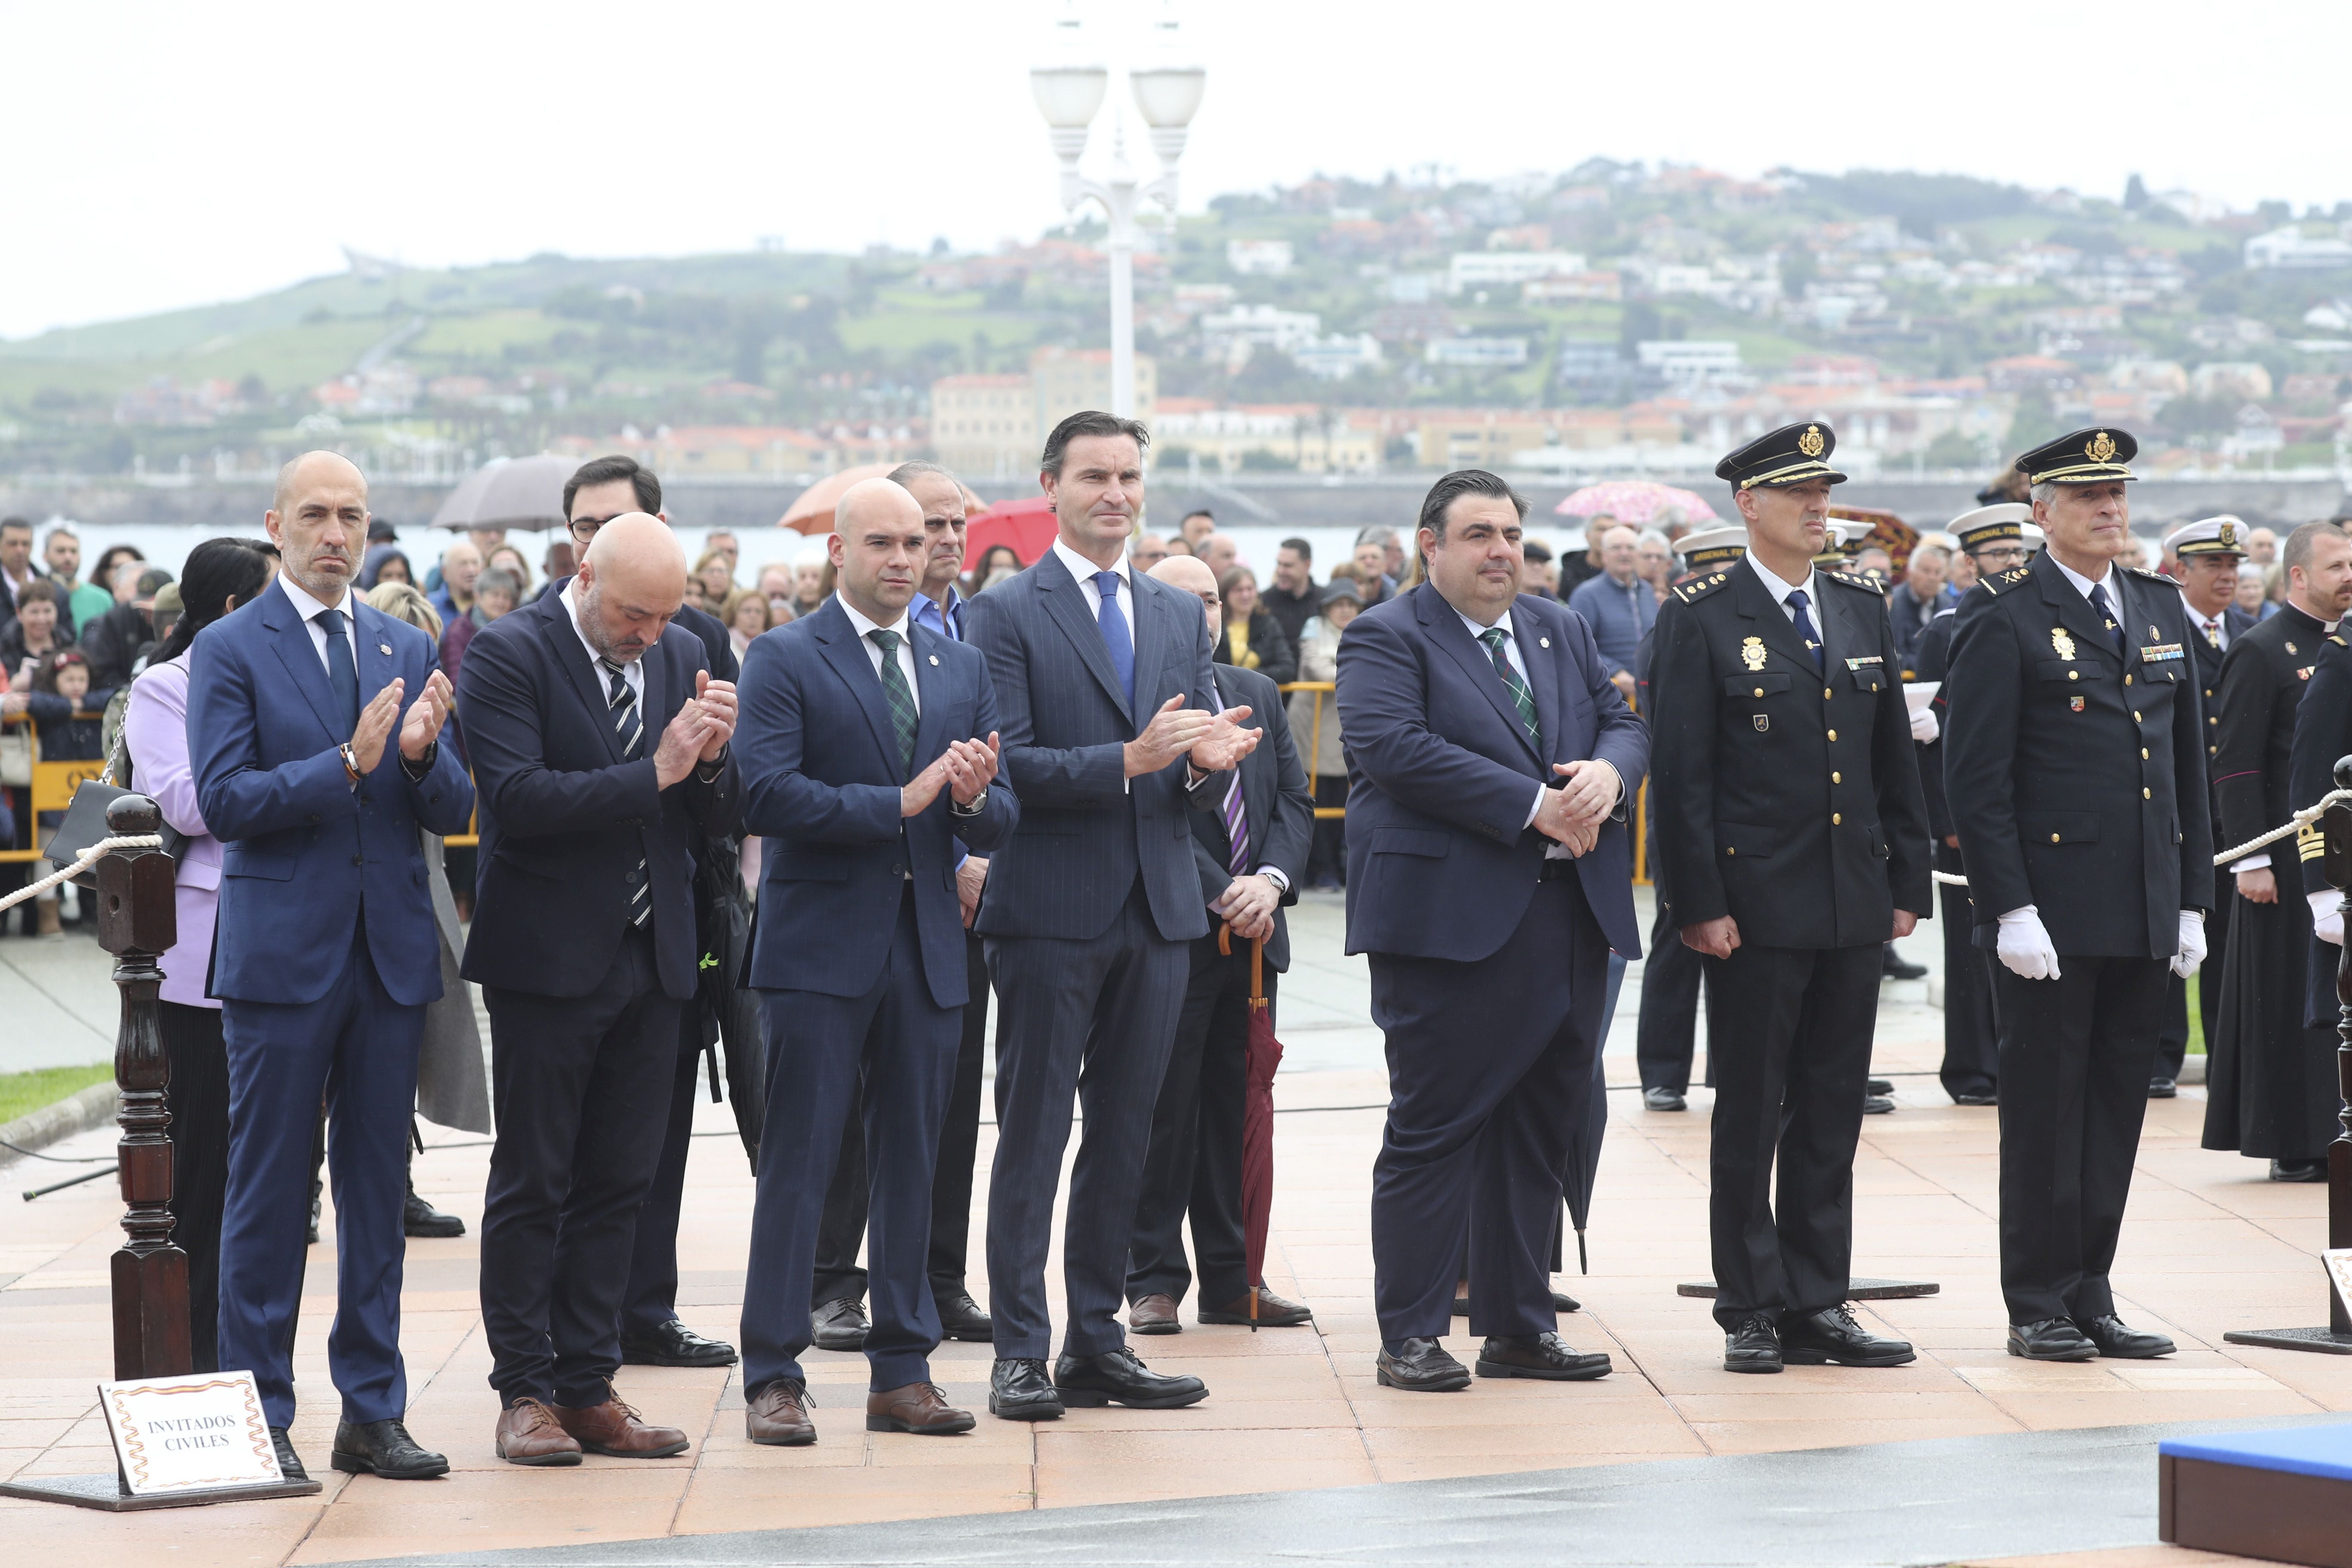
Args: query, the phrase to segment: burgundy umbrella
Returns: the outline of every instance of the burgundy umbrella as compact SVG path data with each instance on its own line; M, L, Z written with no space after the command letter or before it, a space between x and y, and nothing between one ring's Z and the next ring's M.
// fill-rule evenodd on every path
M1250 1315L1253 1333L1257 1330L1261 1278L1268 1237L1273 1184L1273 1085L1284 1050L1276 1037L1263 982L1264 942L1252 942L1248 1034L1245 1058L1241 1196L1244 1231L1245 1264L1250 1282ZM1220 927L1220 951L1230 955L1231 926Z

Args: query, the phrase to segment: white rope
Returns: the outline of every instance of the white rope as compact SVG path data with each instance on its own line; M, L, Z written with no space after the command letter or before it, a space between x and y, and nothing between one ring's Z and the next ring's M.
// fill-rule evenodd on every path
M119 848L161 848L161 835L134 835L106 837L88 847L75 861L39 879L0 897L0 912L60 885L93 864L110 851Z
M2297 832L2305 826L2316 819L2333 805L2352 801L2352 791L2334 790L2310 806L2295 812L2288 822L2241 845L2234 846L2215 855L2213 864L2218 868L2224 868L2258 849ZM1969 883L1965 876L1934 870L1932 879L1940 884L1966 887Z

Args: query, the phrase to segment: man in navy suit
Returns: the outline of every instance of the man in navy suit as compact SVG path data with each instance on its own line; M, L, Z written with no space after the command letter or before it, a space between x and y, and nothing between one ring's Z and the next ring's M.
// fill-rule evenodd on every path
M997 715L985 663L976 652L915 623L908 613L928 555L923 508L898 484L881 478L853 486L838 505L828 549L840 590L812 615L756 640L747 655L744 756L748 827L768 841L751 981L762 994L770 1043L769 1087L741 1330L748 1436L754 1442L793 1447L815 1441L800 1355L812 1342L810 1300L820 1221L846 1116L863 1102L873 1320L863 1342L871 1373L866 1429L946 1435L971 1430L972 1415L948 1405L929 1377L929 1356L941 1337L927 1268L933 1163L969 994L956 877L957 841L986 851L1010 832L1019 809L997 777Z
M481 1308L502 1407L493 1439L501 1457L519 1465L578 1465L583 1451L656 1458L686 1449L683 1431L647 1425L612 1391L636 1217L655 1178L670 1108L680 1009L696 990L698 952L692 889L694 835L731 833L740 807L730 742L736 713L733 687L709 679L700 642L671 621L685 594L687 560L667 524L646 513L624 513L603 525L566 589L487 626L467 647L459 700L481 795L479 894L461 973L482 986L492 1026L492 1077L497 1125L482 1228Z
M1442 478L1423 502L1417 541L1429 580L1356 618L1340 646L1336 689L1350 765L1347 952L1370 954L1373 1016L1385 1032L1392 1092L1383 1148L1375 1164L1372 1222L1381 1384L1416 1392L1464 1389L1470 1375L1443 1347L1466 1232L1473 1331L1485 1334L1479 1375L1581 1381L1608 1373L1609 1356L1573 1352L1559 1338L1548 1269L1571 1129L1585 1123L1611 950L1638 957L1624 809L1647 764L1647 731L1626 707L1583 619L1555 602L1521 594L1524 500L1494 474L1465 469Z
M970 638L985 656L1000 707L1005 773L1024 805L1014 835L992 858L978 920L999 1002L998 1143L992 1180L987 1248L996 1354L990 1409L1005 1419L1058 1419L1066 1404L1174 1408L1206 1395L1199 1378L1155 1376L1126 1346L1118 1314L1150 1129L1189 971L1190 943L1209 931L1188 814L1223 805L1229 771L1255 746L1261 731L1240 728L1247 709L1213 712L1212 647L1198 599L1131 572L1125 552L1144 500L1141 425L1095 410L1065 418L1046 439L1040 479L1057 513L1058 539L1033 567L966 605ZM1043 1279L1074 1095L1083 1096L1086 1125L1068 1205L1064 1261L1070 1324L1050 1379L1051 1327Z
M418 832L464 832L474 793L456 755L436 743L452 699L428 638L350 592L369 524L365 478L340 455L313 451L286 465L264 523L283 561L274 589L201 631L192 647L187 720L190 760L205 822L225 847L209 994L222 1000L230 1086L231 1148L220 1258L219 1363L255 1372L281 1468L293 1479L305 1474L285 1434L294 1414L290 1349L302 1288L311 1149L322 1096L327 1100L338 1255L338 1310L328 1349L343 1410L331 1457L336 1469L413 1479L446 1474L448 1461L418 1447L403 1426L407 1389L398 1344L407 1145L425 1006L442 995L439 948Z

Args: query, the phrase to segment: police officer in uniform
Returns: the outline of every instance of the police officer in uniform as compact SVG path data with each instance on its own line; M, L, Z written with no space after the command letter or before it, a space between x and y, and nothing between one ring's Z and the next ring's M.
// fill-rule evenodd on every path
M2085 428L2020 458L2049 548L2028 565L1981 581L1958 611L1947 692L1945 782L1971 889L1977 944L1994 949L2000 1041L2000 1256L2010 1354L2053 1362L2170 1354L2171 1340L2129 1328L2116 1315L2108 1277L2126 1203L2169 971L2187 976L2205 957L2203 917L2214 895L2200 703L2183 600L2169 578L2115 563L2130 543L2127 488L2137 442L2126 432Z
M1974 946L1972 911L1966 885L1939 884L1944 958L1944 1051L1938 1080L1958 1105L1990 1108L1998 1101L1998 1067L1991 955ZM1979 507L1954 519L1947 527L1977 567L1979 580L2023 565L2040 542L2037 529L2032 544L2025 538L2032 510L2030 504L2006 502ZM1958 875L1964 870L1945 787L1941 723L1948 710L1948 697L1940 689L1922 714L1915 716L1915 740L1925 731L1919 759L1937 871ZM1941 683L1948 672L1955 608L1940 610L1923 630L1914 662L1916 680Z
M1834 434L1818 421L1778 429L1724 458L1716 473L1731 484L1750 542L1741 561L1677 586L1662 610L1655 638L1653 773L1660 839L1681 941L1705 955L1717 1089L1711 1136L1711 1242L1727 1371L1775 1373L1786 1363L1881 1366L1914 1360L1910 1344L1865 1332L1843 1304L1850 1279L1853 1162L1876 1017L1883 946L1930 907L1927 826L1890 622L1879 589L1866 579L1814 567L1827 534Z
M2315 1027L2305 1026L2312 921L2294 877L2273 869L2288 862L2282 841L2236 859L2221 870L2221 893L2238 901L2221 970L2219 1026L2209 1038L2208 1098L2200 1146L2267 1160L2271 1180L2324 1182L2326 1149L2338 1130L2333 1011ZM2289 778L2300 704L2314 678L2326 640L2352 599L2352 544L2334 524L2314 521L2290 532L2279 553L2289 582L2285 603L2233 643L2221 668L2211 768L2221 819L2218 851L2251 840L2288 819L2294 795Z
M2248 528L2234 516L2221 516L2186 524L2164 539L2165 549L2179 559L2178 577L2189 615L2193 651L2204 710L2209 758L2218 753L2221 717L2216 697L2225 654L2242 635L2257 625L2252 616L2234 605L2238 567L2244 558ZM2207 974L2200 986L2200 1010L2203 1037L2210 1054L2217 1039L2223 980L2228 969L2230 919L2236 900L2220 888L2206 926L2209 952L2223 955L2220 973ZM2176 976L2170 985L2158 1064L2150 1084L2150 1098L2174 1099L2189 1037L2185 981ZM2227 835L2217 795L2210 800L2217 853L2227 845Z
M1680 942L1664 859L1658 842L1659 813L1654 804L1646 810L1646 866L1654 883L1656 909L1643 967L1637 1024L1637 1064L1646 1110L1684 1111L1696 1054L1695 1031L1705 969L1699 953ZM1686 584L1738 563L1748 551L1748 533L1744 525L1730 525L1685 535L1680 545L1685 572L1675 584ZM1652 679L1655 643L1654 627L1644 633L1636 659L1642 713L1648 716L1655 703ZM1712 1054L1706 1082L1713 1088Z

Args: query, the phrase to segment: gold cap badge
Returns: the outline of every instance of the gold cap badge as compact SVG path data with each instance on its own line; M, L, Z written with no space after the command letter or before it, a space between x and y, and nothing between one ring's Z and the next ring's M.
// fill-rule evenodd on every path
M1825 448L1825 443L1817 426L1809 425L1799 439L1797 444L1801 452L1808 458L1820 458Z
M2105 463L2114 458L2117 449L2116 445L2107 432L2102 430L2096 432L2085 448L2085 454L2094 462Z
M2219 525L2219 542L2224 550L2235 549L2235 534L2236 525L2232 522L2225 521Z

